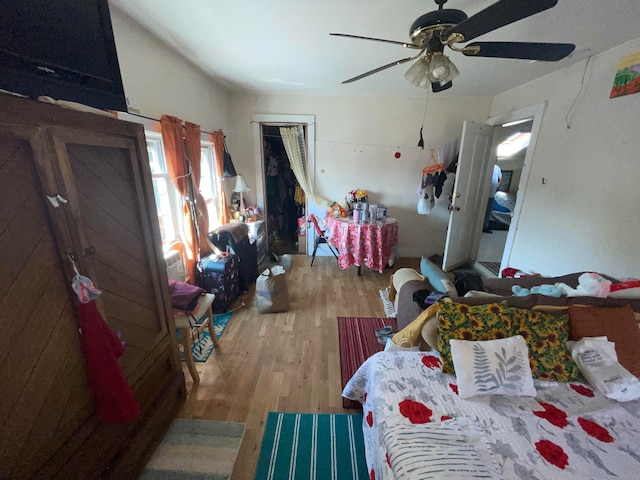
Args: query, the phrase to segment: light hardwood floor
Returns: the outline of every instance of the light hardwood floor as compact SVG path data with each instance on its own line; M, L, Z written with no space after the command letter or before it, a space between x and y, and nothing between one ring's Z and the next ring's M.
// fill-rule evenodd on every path
M200 385L194 385L184 365L188 396L178 417L238 422L246 423L246 430L232 476L233 480L253 480L267 414L272 411L315 413L352 413L357 411L342 408L337 322L337 316L385 317L379 290L386 288L393 272L402 267L419 268L420 258L397 259L393 267L381 273L362 267L362 276L357 276L357 267L340 270L334 257L317 257L312 268L310 256L293 256L292 268L286 273L291 305L289 312L259 315L253 303L253 289L243 297L245 306L235 311L220 340L221 348L213 353L206 363L196 363L200 378Z

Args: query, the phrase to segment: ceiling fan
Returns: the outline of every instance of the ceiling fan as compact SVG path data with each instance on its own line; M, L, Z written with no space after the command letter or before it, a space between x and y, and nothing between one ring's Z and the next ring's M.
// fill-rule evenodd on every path
M458 46L482 35L556 6L558 0L500 0L481 11L469 17L461 10L442 8L448 0L433 0L439 6L438 10L427 13L416 19L410 27L410 43L333 32L329 35L389 43L412 49L419 50L417 55L392 62L343 81L343 84L353 82L397 65L418 59L405 73L405 77L410 83L423 88L431 87L433 92L444 91L452 86L452 81L459 73L455 65L444 53L444 48L448 47L467 56L508 58L547 61L558 61L569 55L575 48L575 44L561 43L514 42L475 42L462 46Z

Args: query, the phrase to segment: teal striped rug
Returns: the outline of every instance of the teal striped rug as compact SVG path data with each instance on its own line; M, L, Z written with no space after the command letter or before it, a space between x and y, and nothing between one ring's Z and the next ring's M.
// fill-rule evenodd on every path
M256 473L255 480L283 480L287 479L334 480L365 480L369 478L366 465L362 429L362 414L306 414L269 412L262 442Z

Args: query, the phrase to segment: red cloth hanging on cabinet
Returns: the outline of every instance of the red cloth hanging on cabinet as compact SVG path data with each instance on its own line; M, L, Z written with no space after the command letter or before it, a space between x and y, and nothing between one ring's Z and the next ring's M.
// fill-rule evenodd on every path
M107 325L100 314L94 302L78 305L78 317L81 330L83 352L85 356L89 383L95 397L97 413L104 423L132 423L140 413L140 408L117 360L124 352L124 348L119 338Z

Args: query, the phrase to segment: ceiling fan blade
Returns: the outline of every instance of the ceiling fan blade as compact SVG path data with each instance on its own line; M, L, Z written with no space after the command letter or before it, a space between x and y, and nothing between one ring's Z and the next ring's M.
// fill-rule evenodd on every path
M343 84L351 83L371 75L392 67L402 64L415 59L417 57L409 57L404 59L398 60L388 64L364 73L357 76L341 82Z
M454 33L461 34L464 38L460 42L467 42L479 36L535 14L555 6L558 0L499 0L499 1L463 21L457 25L446 30L443 34L445 38Z
M561 43L545 43L523 42L475 42L465 46L465 49L461 52L467 56L490 57L521 59L548 61L558 61L569 55L575 48L575 44ZM472 47L479 47L479 51L474 52Z
M383 42L402 46L405 48L409 48L420 49L422 48L414 44L403 42L383 39L346 34L338 33L330 33L331 36L338 36L348 38L352 38L365 40Z

